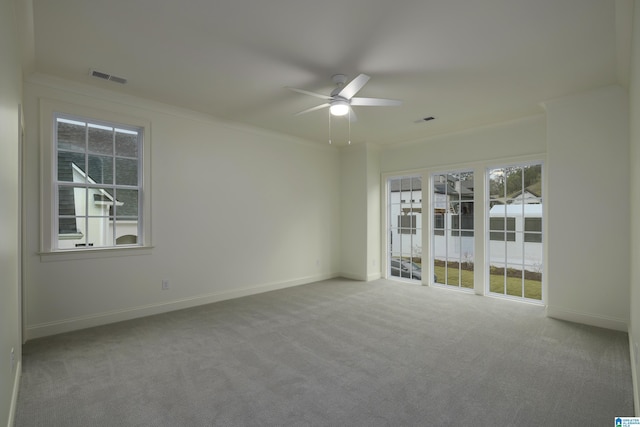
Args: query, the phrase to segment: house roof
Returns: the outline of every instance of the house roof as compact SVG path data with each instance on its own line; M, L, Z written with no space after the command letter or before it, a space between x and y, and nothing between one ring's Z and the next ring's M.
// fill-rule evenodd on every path
M446 182L434 181L434 192L440 194L447 194L456 198L459 196L463 199L468 199L473 198L473 180L469 180L461 181L459 191L456 187L456 181L450 180L448 179ZM393 192L404 191L422 191L422 179L418 177L406 177L408 178L394 179L389 182L389 191Z
M330 76L339 72L352 78L363 72L372 78L357 96L401 99L401 107L355 107L359 120L351 125L351 142L357 143L393 144L542 113L540 102L604 85L628 83L632 2L602 0L470 1L418 0L326 0L321 2L285 0L183 0L111 0L33 0L33 9L20 24L24 32L26 70L179 106L241 124L259 127L327 145L328 123L326 109L297 117L293 114L324 101L287 90L288 86L328 95L334 87ZM332 125L334 147L347 143L347 119L334 119ZM127 79L124 85L89 76L90 68ZM434 115L435 121L420 120Z

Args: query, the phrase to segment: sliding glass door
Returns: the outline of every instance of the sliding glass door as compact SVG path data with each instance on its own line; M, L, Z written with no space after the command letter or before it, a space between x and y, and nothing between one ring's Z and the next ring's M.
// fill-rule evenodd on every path
M387 259L388 277L395 277L401 279L416 281L422 281L422 179L420 175L414 176L392 177L387 180L387 198L388 202L387 217L388 221L387 225L388 241Z
M474 218L475 205L474 196L474 171L460 171L456 172L439 173L432 175L432 211L433 223L431 236L432 240L432 261L435 283L448 286L466 289L474 289Z
M543 232L542 164L531 164L491 168L488 172L489 192L488 208L489 224L488 235L489 239L489 270L490 292L507 296L542 301L543 241Z

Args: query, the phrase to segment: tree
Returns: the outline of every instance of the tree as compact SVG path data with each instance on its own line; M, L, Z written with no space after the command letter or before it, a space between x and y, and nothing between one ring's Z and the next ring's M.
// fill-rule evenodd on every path
M532 187L537 186L541 183L541 165L535 165L497 168L490 171L490 194L492 199L503 199L520 193L525 189ZM539 191L538 187L535 191Z

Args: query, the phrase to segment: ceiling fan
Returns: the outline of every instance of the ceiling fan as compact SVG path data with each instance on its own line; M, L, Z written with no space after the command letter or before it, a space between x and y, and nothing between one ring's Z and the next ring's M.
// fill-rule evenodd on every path
M397 100L378 98L370 98L354 97L371 78L367 75L362 73L346 84L347 78L344 74L337 74L332 76L332 81L338 86L328 95L320 94L300 89L289 87L290 90L300 93L316 97L328 101L323 104L301 111L295 114L296 116L329 107L331 115L336 116L344 116L348 114L351 121L355 121L356 117L352 107L355 106L397 106L403 103Z

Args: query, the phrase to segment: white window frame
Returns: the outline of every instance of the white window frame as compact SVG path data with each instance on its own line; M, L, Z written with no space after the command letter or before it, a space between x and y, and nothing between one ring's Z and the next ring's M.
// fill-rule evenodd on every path
M485 285L484 294L492 297L508 299L530 303L536 305L546 305L547 297L547 276L548 266L546 229L547 227L547 192L546 163L544 159L539 157L532 158L534 159L515 160L493 163L486 166L484 173L484 177L486 193L484 197L483 204L485 212L485 247L484 251L486 256L484 268L485 276L484 281ZM490 211L490 180L489 171L493 169L501 168L534 166L532 165L541 165L542 195L540 198L542 201L542 229L540 233L535 232L541 236L542 254L541 299L540 300L528 298L524 296L516 296L505 294L490 292L490 270L491 254L490 247L491 241L490 237L491 233L489 209ZM523 240L527 233L523 229L522 234ZM513 230L514 236L518 235L516 230ZM501 240L507 245L507 241Z
M113 256L148 253L151 248L151 127L150 122L146 120L92 107L67 103L48 99L40 99L40 161L41 165L40 254L42 260L47 261L82 258L91 258L103 256ZM56 134L56 118L60 115L67 117L77 117L92 123L118 124L125 128L137 128L141 130L143 139L141 144L139 156L139 186L142 192L138 213L138 242L132 245L93 247L83 247L71 249L59 249L56 245L58 234L56 189L57 177L57 151L55 142Z

